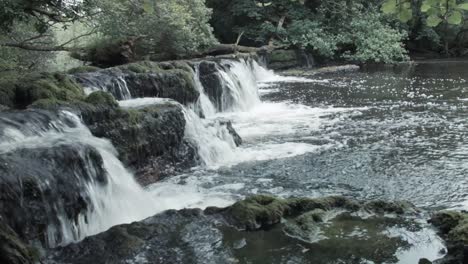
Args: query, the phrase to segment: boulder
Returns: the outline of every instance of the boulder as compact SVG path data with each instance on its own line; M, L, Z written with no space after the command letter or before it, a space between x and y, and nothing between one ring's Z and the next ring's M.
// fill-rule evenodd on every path
M447 255L441 260L435 263L441 264L445 264L466 263L468 260L468 255L466 251L466 245L468 245L468 213L464 212L448 211L442 211L436 213L432 215L430 221L439 231L441 235L445 240L447 244Z
M167 103L135 109L124 109L116 107L94 107L80 110L84 122L95 136L109 139L117 150L121 161L135 172L136 179L143 185L148 185L168 176L173 175L197 164L198 156L193 146L184 139L185 125L185 119L182 107L176 104Z
M4 223L0 217L0 263L11 264L31 264L36 263L39 257L36 249L32 248L25 244L9 226Z
M193 77L193 71L187 62L175 62L159 63L144 61L101 70L74 74L73 77L80 85L86 89L95 90L100 90L109 92L118 100L142 97L152 97L169 98L186 105L197 102L199 95Z
M295 263L362 263L371 261L377 263L395 263L398 252L421 246L411 244L401 237L389 234L388 230L404 229L403 234L414 234L426 227L417 220L418 216L412 209L399 214L395 210L374 212L362 202L340 197L282 199L265 195L257 195L238 202L227 208L207 208L204 212L199 209L170 210L136 223L117 226L103 233L87 238L82 242L53 250L46 259L47 263L57 264L62 263L72 264L91 263L221 263L284 263L288 261ZM384 208L393 208L393 205L385 205Z
M28 242L34 242L47 247L56 245L64 240L62 231L63 220L67 219L71 222L77 224L79 216L89 210L90 198L86 188L90 182L96 182L103 185L107 183L107 175L103 167L103 162L101 156L92 146L68 143L56 142L54 146L30 148L32 147L17 148L0 154L0 213L8 224L17 232L20 238Z

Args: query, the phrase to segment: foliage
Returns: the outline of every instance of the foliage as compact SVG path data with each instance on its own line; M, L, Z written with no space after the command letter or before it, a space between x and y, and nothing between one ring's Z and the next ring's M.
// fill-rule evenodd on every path
M450 55L450 48L455 47L460 48L466 40L464 40L465 25L467 20L468 1L464 0L425 0L421 1L401 0L386 0L380 9L385 13L395 15L404 23L413 21L413 25L419 25L418 20L422 20L426 27L433 28L433 32L424 27L420 27L413 28L414 35L411 39L427 39L433 43L432 48L436 50L442 47L446 55Z
M17 71L21 72L28 71L33 71L39 69L44 69L54 58L55 54L48 52L41 52L26 50L21 50L11 47L0 47L0 72L11 71ZM17 39L30 39L37 35L32 24L21 23L17 22L8 32L4 32L0 37L0 42L9 42L12 38ZM55 39L51 34L42 39L41 42L50 45L54 45Z
M338 37L332 34L325 32L323 25L316 21L312 21L308 19L293 21L289 26L287 30L287 37L285 41L282 42L285 44L289 44L296 47L305 48L310 48L318 54L325 57L333 57L337 49L338 41Z
M423 0L421 3L417 2L419 10L426 14L427 18L426 22L428 26L433 27L437 26L443 22L454 25L458 25L463 22L464 12L468 10L468 1L452 0ZM403 22L407 22L413 18L413 8L414 2L410 0L386 0L382 6L382 11L387 14L395 14Z
M212 29L208 22L211 12L204 4L204 0L167 0L163 1L149 0L125 1L113 1L110 0L101 2L100 7L103 12L97 19L99 26L99 30L103 37L114 39L123 39L134 38L138 40L137 54L153 56L159 54L167 55L169 57L177 57L196 52L215 43L215 39L212 34Z
M388 63L407 59L406 52L402 43L406 35L402 30L392 27L387 19L380 15L378 8L377 1L368 1L360 0L354 1L338 0L326 1L320 0L298 1L291 0L261 1L252 1L248 0L230 1L225 0L220 3L211 0L208 4L214 8L214 18L215 28L219 30L226 30L218 25L234 24L232 29L238 33L242 33L247 43L252 42L262 45L273 43L278 46L289 48L307 50L323 58L334 59L338 58L360 62L383 62ZM223 23L221 15L216 13L221 12L226 18L226 5L229 11L229 22Z
M383 62L385 63L408 60L407 52L403 46L402 41L406 36L405 34L382 23L380 14L373 12L366 14L366 20L364 20L359 17L355 17L351 20L350 29L344 38L355 45L355 52L346 51L342 57L355 61L364 62Z
M50 27L56 23L62 23L75 21L85 16L94 10L94 0L82 0L78 1L62 0L2 0L2 4L0 6L0 30L5 31L12 31L17 22L30 23L34 25L35 29L38 33L45 33Z

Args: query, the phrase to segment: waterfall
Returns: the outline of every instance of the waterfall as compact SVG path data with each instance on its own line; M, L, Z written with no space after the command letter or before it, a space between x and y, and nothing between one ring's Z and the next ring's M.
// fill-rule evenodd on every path
M245 111L260 103L259 93L258 95L257 77L253 69L253 65L257 62L242 60L238 61L226 60L222 60L219 75L222 79L223 98L221 99L222 103L222 112L229 111L233 112L236 111Z
M123 73L119 71L104 70L100 71L87 73L76 74L74 77L85 89L85 93L88 94L92 93L92 92L101 90L113 94L116 99L121 100L131 99L132 97L130 90L124 77Z
M3 117L0 121L0 132L1 146L0 157L9 163L11 175L6 178L7 182L2 184L14 184L16 190L21 197L23 192L22 185L15 182L32 181L41 189L42 195L32 199L44 199L35 202L40 202L41 206L46 207L44 212L25 212L22 214L46 214L49 221L47 228L47 247L53 247L79 240L106 230L115 225L143 219L167 208L156 201L136 183L132 175L117 158L117 153L111 143L107 140L94 137L85 125L81 123L79 117L69 112L61 112L57 115L46 112L34 111L26 111ZM48 154L53 153L54 149L63 149L55 157L68 159L68 164L62 164L54 159L48 166L34 155L30 161L23 153L43 153ZM76 216L70 216L69 200L63 197L78 197L87 204L87 209ZM70 189L55 189L61 184L62 178ZM94 149L91 156L86 154L86 149ZM37 167L33 163L28 166L23 166L28 162L39 162ZM73 156L70 151L77 151L77 156ZM69 170L71 170L71 175L62 175ZM14 166L23 167L22 170ZM33 215L27 217L38 218ZM100 166L99 160L103 160Z
M200 93L200 96L197 102L193 107L194 111L201 116L213 116L216 112L216 108L210 100L205 91L200 79L200 73L199 64L195 64L194 67L195 68L193 72L194 80L196 90Z
M122 101L119 101L119 106L127 108L137 108L168 103L176 105L182 110L186 121L185 134L185 139L192 143L197 148L199 156L203 165L211 167L214 166L222 161L232 159L235 155L236 144L233 137L230 133L225 124L218 120L202 119L192 108L183 106L183 105L175 101L169 99L153 98L140 98Z

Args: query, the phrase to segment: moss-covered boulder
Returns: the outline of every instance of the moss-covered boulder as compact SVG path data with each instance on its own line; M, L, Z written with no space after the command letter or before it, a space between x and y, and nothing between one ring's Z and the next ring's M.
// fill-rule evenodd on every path
M90 107L80 107L80 112L84 122L95 136L109 139L117 149L120 158L125 165L133 169L139 182L144 185L153 183L163 178L184 170L197 164L198 157L195 148L184 139L185 125L185 119L182 106L170 103L150 106L134 109L125 109L114 106L113 97L100 91L89 96L86 101L94 104Z
M102 105L104 106L108 106L113 108L118 107L118 103L115 99L110 93L102 91L97 91L92 93L86 97L85 102L96 106Z
M93 66L85 65L86 66L82 66L78 67L68 70L67 74L76 74L83 73L94 72L100 70L101 68Z
M440 233L445 240L447 244L448 253L446 257L438 263L448 264L463 263L467 261L468 257L466 250L466 246L468 246L468 213L464 212L448 211L442 211L436 213L432 215L430 222L440 231Z
M267 60L269 68L274 69L283 69L302 66L295 50L274 50L267 54Z
M362 203L340 196L334 196L319 198L295 198L283 199L267 195L256 195L240 201L225 209L211 208L207 209L208 213L222 211L230 223L242 229L251 230L262 229L280 223L283 218L297 217L306 213L324 211L331 211L337 209L345 210L350 212L363 211L369 212L373 214L402 214L415 212L415 207L408 203L404 202L384 202L378 201L374 203ZM302 217L309 218L310 215L306 215Z
M37 101L45 99L67 101L80 100L84 99L85 95L82 87L75 82L71 77L65 74L57 73L35 73L22 76L18 76L11 78L2 79L0 82L0 104L13 108L18 108L23 109Z
M90 263L115 263L119 264L148 262L153 263L275 263L344 263L416 263L421 258L426 257L433 260L437 257L437 252L429 253L423 250L428 246L436 251L443 248L435 233L430 231L417 214L395 215L391 212L366 214L367 210L364 202L340 197L282 199L267 195L255 195L226 208L188 209L178 211L170 210L136 223L115 227L108 231L88 238L79 243L56 249L47 260L52 264L65 263L81 264ZM251 227L247 231L238 228L242 225ZM436 244L429 244L431 239L435 240ZM408 258L408 252L416 253ZM393 206L383 206L388 209ZM313 207L331 208L322 209Z
M35 74L26 77L16 84L16 103L21 109L41 99L54 99L66 101L77 100L83 99L85 95L81 86L77 84L74 80L67 75L58 73L50 74L52 73L45 73L41 74Z
M193 71L188 62L180 61L159 63L147 61L143 61L92 72L75 74L74 79L84 87L91 89L98 89L112 93L117 100L129 99L131 97L135 98L144 97L152 97L169 98L186 105L194 103L199 99L199 93L194 80Z

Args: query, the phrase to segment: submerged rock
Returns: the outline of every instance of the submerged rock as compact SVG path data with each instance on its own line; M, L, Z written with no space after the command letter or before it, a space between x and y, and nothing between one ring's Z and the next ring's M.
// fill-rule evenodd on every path
M139 222L115 227L104 233L87 238L82 242L54 250L47 258L47 263L214 263L361 263L371 261L375 263L395 263L400 257L412 264L411 259L417 261L424 256L435 260L437 253L427 256L420 252L410 256L402 253L412 248L416 250L427 245L427 236L436 236L428 230L425 224L417 221L418 217L414 210L406 210L406 205L399 210L394 210L397 203L390 204L378 203L384 207L376 212L365 203L341 197L330 197L314 199L304 198L281 199L264 195L258 195L236 203L228 208L208 208L204 211L193 209L177 211L171 210ZM412 245L415 241L405 240L407 234L416 240L417 245ZM443 248L442 243L436 245ZM243 228L251 232L242 231Z

